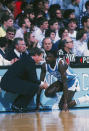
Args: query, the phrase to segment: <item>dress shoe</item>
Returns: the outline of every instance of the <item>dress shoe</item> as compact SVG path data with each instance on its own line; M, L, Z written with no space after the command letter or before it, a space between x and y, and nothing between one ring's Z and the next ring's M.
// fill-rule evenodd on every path
M13 105L11 107L12 111L18 113L22 113L29 112L29 109L27 108L20 107Z

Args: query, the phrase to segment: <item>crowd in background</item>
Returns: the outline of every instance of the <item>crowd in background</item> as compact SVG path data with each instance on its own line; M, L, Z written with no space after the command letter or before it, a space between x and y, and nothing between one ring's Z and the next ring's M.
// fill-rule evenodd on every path
M61 0L10 0L2 0L4 1L0 1L0 65L8 65L12 64L18 59L20 59L21 55L24 53L28 54L32 48L37 47L42 49L44 53L44 62L45 60L46 54L51 50L56 51L58 55L59 56L70 55L70 54L74 56L89 56L89 1L87 0L67 0L69 1Z

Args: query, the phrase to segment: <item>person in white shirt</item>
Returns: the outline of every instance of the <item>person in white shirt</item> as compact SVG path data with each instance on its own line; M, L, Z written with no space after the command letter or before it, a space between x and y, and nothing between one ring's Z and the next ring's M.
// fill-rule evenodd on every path
M41 61L41 64L44 63L47 56L47 53L52 49L53 43L50 37L45 37L42 42L42 46L43 56L43 61Z
M6 59L5 54L5 50L7 46L8 41L7 40L5 37L0 37L0 66L7 66L12 64L18 60L15 58L10 61Z
M33 33L35 37L38 41L38 45L37 45L40 49L42 46L42 41L45 37L45 30L49 29L48 28L48 20L46 18L42 17L40 18L38 18L37 21L37 26L36 30L33 31Z
M89 51L87 45L87 41L86 43L87 36L86 32L82 29L81 28L78 32L77 30L76 41L74 43L73 53L77 56L89 56Z
M54 30L56 34L55 38L55 42L59 40L60 38L58 33L59 29L59 27L58 20L56 19L50 19L49 22L49 28L52 30Z
M77 31L76 30L77 26L77 22L75 18L73 18L69 20L68 27L69 32L69 36L74 42L76 39L76 35Z
M19 20L19 24L20 28L16 30L15 38L19 37L24 39L24 34L28 31L30 31L31 23L28 17L26 16L21 16L21 18Z

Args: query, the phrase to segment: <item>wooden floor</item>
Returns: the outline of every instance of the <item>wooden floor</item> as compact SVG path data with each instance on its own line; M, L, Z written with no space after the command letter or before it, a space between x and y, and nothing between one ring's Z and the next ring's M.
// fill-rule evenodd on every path
M68 112L53 111L47 112L39 112L23 113L0 113L0 131L89 131L89 109L78 109L76 110L71 110Z

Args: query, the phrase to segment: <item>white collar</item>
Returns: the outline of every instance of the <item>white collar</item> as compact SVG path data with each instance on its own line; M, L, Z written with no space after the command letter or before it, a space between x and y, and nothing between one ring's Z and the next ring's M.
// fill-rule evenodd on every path
M20 58L20 54L22 53L18 52L15 48L14 50L15 54Z

